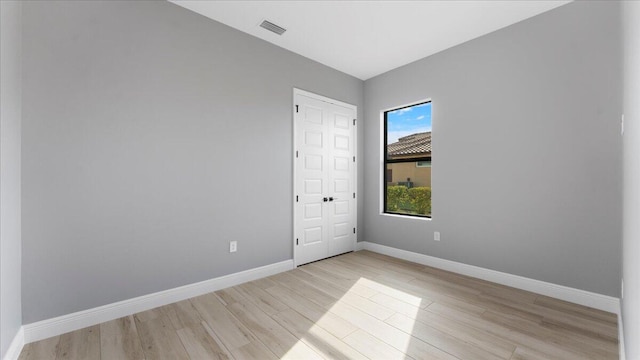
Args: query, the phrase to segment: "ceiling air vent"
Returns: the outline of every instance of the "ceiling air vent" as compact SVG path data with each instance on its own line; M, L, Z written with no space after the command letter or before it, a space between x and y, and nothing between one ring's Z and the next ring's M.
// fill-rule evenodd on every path
M286 29L266 20L262 20L264 21L259 26L263 28L277 34L278 35L282 35L286 30Z

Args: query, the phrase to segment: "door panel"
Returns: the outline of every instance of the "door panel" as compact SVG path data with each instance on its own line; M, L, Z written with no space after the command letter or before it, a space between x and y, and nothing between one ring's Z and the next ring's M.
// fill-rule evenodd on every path
M298 94L294 97L298 110L294 115L295 127L296 164L295 179L297 201L295 205L294 234L297 240L294 262L298 265L354 250L355 246L355 201L354 197L355 187L355 127L353 121L355 114L355 108L332 103L324 99Z
M323 234L322 227L312 227L304 229L304 232L303 245L310 245L319 244L323 242Z
M323 199L327 191L328 186L326 177L327 161L326 148L325 144L326 112L321 101L306 101L300 104L297 118L298 124L296 128L296 141L298 145L298 158L296 182L298 202L296 204L296 217L299 229L296 235L298 246L304 250L301 260L308 262L325 254L327 245L326 234L327 210L323 203Z
M329 145L329 157L333 159L333 167L328 170L330 185L330 197L334 199L330 205L328 217L332 226L329 226L329 257L352 250L355 243L355 235L352 230L355 226L354 207L350 205L355 202L353 198L355 173L354 150L352 144L354 135L354 126L352 122L356 115L348 109L337 105L330 104L332 120L328 122L328 132L332 140Z

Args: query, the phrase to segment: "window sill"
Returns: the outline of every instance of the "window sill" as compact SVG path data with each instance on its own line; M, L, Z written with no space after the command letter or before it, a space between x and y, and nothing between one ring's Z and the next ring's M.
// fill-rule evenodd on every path
M405 219L423 221L432 221L432 218L425 217L413 216L398 214L383 213L385 212L381 213L380 214L380 215L388 217Z

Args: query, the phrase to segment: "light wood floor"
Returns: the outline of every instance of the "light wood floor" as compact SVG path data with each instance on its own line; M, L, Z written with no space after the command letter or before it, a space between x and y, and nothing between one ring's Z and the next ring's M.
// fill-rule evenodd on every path
M291 271L97 325L27 345L19 359L273 359L280 358L303 359L588 359L618 359L617 317L613 314L589 308L365 251L360 251L306 265Z

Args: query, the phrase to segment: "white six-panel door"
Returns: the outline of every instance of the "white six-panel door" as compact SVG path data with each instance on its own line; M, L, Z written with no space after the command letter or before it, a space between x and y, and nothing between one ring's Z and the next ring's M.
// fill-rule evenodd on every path
M300 90L294 89L294 236L294 255L296 266L354 250L356 241L356 212L355 189L356 180L355 145L355 129L356 107Z

